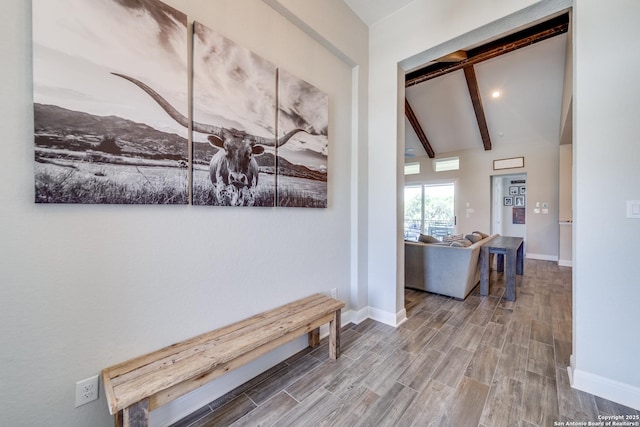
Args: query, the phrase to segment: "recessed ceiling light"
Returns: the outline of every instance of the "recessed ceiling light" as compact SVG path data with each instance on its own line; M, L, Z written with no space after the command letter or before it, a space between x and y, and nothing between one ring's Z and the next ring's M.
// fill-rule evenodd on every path
M501 92L497 90L495 91L493 91L491 95L494 98L499 98L501 96Z

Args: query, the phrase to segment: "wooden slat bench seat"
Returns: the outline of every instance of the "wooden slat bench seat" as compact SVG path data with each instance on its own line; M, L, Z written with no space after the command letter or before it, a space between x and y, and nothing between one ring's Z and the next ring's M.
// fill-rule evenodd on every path
M110 413L115 415L115 426L147 426L149 412L266 353L279 346L308 333L310 347L319 346L319 327L329 322L329 352L332 359L339 358L341 311L345 304L338 300L319 294L311 296L259 314L238 322L107 368L102 371L103 384Z

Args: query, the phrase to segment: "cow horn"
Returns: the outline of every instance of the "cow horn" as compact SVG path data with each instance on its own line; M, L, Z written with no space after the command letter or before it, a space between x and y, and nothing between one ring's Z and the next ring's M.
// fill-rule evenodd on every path
M144 83L132 77L118 73L112 72L111 74L122 78L131 82L140 88L155 100L164 111L172 118L187 129L189 124L188 118L183 115L177 110L165 99L153 89ZM298 128L289 132L276 141L274 138L255 137L255 141L259 144L272 147L277 146L281 146L287 143L293 136L299 132L310 133L303 129ZM192 121L192 129L197 132L214 135L223 138L223 129L219 127L200 123Z
M257 141L261 145L273 147L274 146L281 146L287 143L293 136L299 132L309 133L303 129L298 128L289 132L282 137L276 141L275 139L271 138L258 138Z
M132 77L113 72L112 74L127 80L133 83L139 87L155 100L164 111L172 118L181 125L188 129L189 123L188 118L183 115L177 110L166 100L159 94L146 84ZM192 125L193 130L201 133L212 134L218 136L222 136L222 129L218 127L199 123L194 121Z

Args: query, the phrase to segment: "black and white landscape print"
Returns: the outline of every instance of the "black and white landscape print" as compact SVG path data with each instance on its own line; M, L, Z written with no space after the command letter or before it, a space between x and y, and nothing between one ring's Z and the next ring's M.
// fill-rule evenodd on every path
M241 206L275 206L275 126L276 104L276 66L216 32L195 21L194 26L193 65L193 205Z
M279 68L278 101L278 126L279 144L277 150L277 205L292 207L327 207L327 170L328 148L328 96L314 86ZM303 130L295 133L288 141L282 140L297 129Z
M328 96L316 88L203 25L196 21L194 29L193 82L193 203L198 205L327 207Z
M156 0L33 0L34 123L35 135L35 201L40 203L184 204L188 202L188 152L187 125L188 101L187 24L186 15ZM176 114L184 119L181 123L167 113L141 85L145 85L176 109Z

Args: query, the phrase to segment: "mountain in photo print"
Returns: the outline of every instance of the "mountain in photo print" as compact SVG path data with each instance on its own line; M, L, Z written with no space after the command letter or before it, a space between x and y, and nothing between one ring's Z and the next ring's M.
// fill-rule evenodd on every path
M279 140L297 129L302 130L290 138L288 142L278 144L277 153L277 205L288 207L327 207L327 171L328 149L328 95L312 85L284 70L278 69L278 130Z
M188 36L186 15L157 0L33 0L34 125L35 133L35 201L41 203L188 204L188 57ZM183 121L178 121L152 96L151 92L161 97Z

